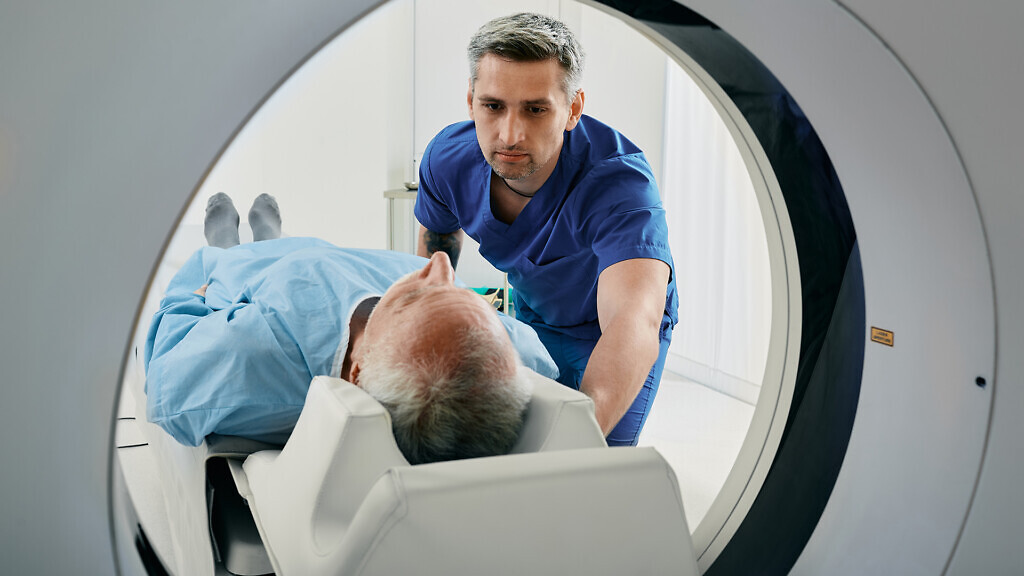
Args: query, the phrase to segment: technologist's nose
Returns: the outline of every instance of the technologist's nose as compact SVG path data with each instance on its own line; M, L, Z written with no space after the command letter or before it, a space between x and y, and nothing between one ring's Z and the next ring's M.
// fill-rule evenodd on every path
M433 254L424 269L424 277L429 283L446 284L454 284L454 273L449 256L444 252L439 251Z
M518 114L512 112L505 114L501 121L499 137L503 145L510 147L514 146L524 139L523 123Z

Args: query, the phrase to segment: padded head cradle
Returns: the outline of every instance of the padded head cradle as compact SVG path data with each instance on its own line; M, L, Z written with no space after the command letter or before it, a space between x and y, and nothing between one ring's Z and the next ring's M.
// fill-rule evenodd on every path
M469 574L547 574L628 575L698 574L678 486L670 468L654 448L600 448L463 460L392 469L373 486L344 536L325 558L307 559L305 565L285 573L380 576L399 574L436 575Z
M526 411L524 424L518 440L510 453L522 453L606 446L606 442L594 415L593 401L585 394L562 385L531 370L525 370L533 386L531 398Z
M390 418L386 410L362 390L342 380L318 376L311 384L304 409L284 450L261 451L249 457L243 467L247 480L247 497L275 568L281 574L314 574L311 559L333 557L345 542L355 542L351 524L365 506L366 495L382 475L436 466L443 476L455 462L410 467L397 448L391 430ZM593 414L593 403L587 396L531 372L534 388L522 433L514 449L518 452L604 447L605 442ZM613 451L599 449L599 459L605 461ZM507 456L466 462L502 461L513 457ZM492 481L485 471L491 469L486 464L480 484ZM540 470L527 460L519 464L532 471ZM336 558L323 566L329 574ZM534 479L533 487L542 490L540 479ZM502 469L509 479L517 476Z

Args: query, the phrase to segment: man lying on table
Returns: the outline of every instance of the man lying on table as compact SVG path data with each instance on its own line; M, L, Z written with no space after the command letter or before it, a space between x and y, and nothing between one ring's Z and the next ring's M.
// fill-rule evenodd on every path
M430 260L391 251L344 249L314 238L280 238L280 217L276 201L266 194L258 197L248 215L255 242L241 245L238 239L238 214L229 197L221 193L209 199L204 230L210 246L197 251L173 278L149 329L145 350L147 417L184 445L199 445L208 434L236 435L277 444L286 442L304 404L310 382L316 374L343 378L362 388L389 411L398 445L411 464L508 453L516 440L530 392L522 364L552 378L558 371L531 328L497 312L472 291L458 287L448 256L437 253Z

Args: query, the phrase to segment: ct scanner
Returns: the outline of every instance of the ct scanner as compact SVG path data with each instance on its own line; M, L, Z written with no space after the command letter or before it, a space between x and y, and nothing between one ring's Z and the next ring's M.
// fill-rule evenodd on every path
M789 0L775 2L605 0L599 6L635 25L690 69L751 149L747 163L762 176L762 210L779 224L773 273L787 289L785 331L773 341L776 373L783 384L779 411L763 416L767 440L715 529L698 527L693 539L707 574L1024 574L1024 499L1019 494L1024 478L1018 439L1024 436L1024 304L1017 294L1024 279L1024 234L1014 222L1024 211L1024 197L1013 184L1024 153L1024 117L1015 106L1024 94L1019 27L1024 25L1024 4L997 1L973 3ZM0 480L0 571L12 574L142 574L121 477L112 450L113 416L123 363L146 283L183 206L229 140L280 82L322 44L376 5L376 0L268 2L22 3L0 3L0 293L3 297ZM771 150L789 151L785 135L820 139L839 183L826 196L793 197L790 177L816 179L811 171L788 172ZM814 127L810 134L798 120L772 145L773 116L753 113L730 76L780 84ZM891 332L892 346L871 340L871 326ZM822 291L831 293L832 308L812 305Z

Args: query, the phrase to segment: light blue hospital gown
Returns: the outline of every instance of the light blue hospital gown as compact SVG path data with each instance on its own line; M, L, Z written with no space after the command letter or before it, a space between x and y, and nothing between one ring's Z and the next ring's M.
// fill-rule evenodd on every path
M350 317L356 306L366 298L382 295L395 280L426 265L424 258L396 252L339 248L321 240L309 238L288 238L240 245L226 250L206 246L195 253L173 278L148 333L145 350L147 417L184 445L198 445L211 433L241 436L283 445L297 420L313 375L339 376L348 345ZM557 377L556 367L533 331L523 323L500 315L525 365L550 377ZM204 284L209 284L204 299L193 292Z

